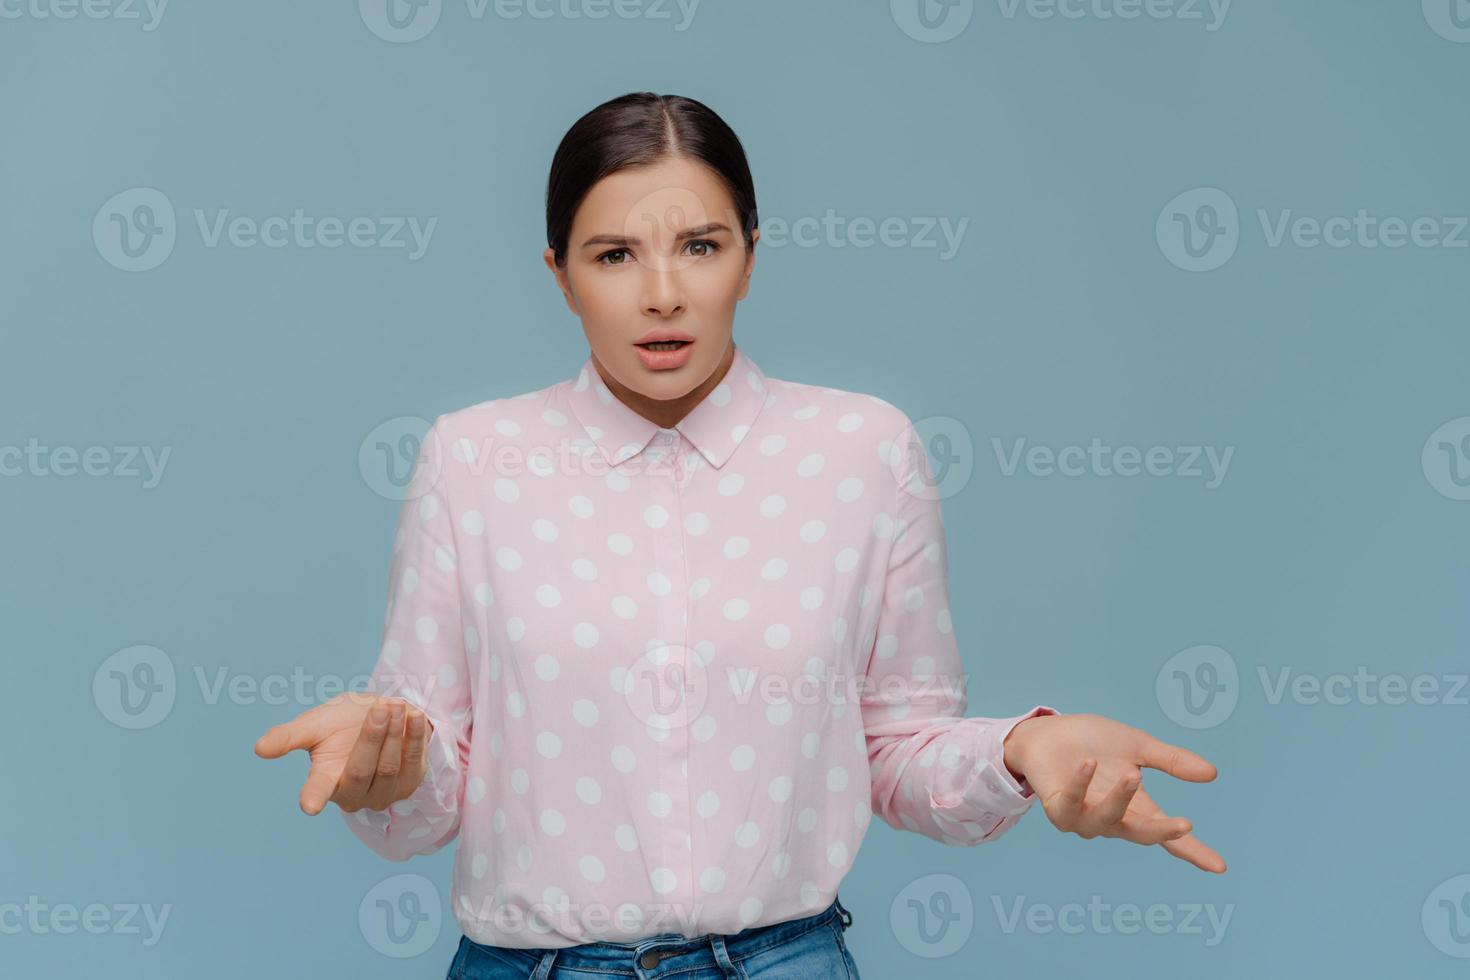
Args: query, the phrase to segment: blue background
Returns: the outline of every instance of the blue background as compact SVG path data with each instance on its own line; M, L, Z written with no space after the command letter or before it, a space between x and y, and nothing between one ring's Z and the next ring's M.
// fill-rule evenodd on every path
M1373 673L1445 679L1469 670L1470 505L1445 483L1470 457L1420 460L1433 431L1470 415L1470 249L1462 247L1273 246L1259 216L1449 218L1470 214L1470 32L1435 31L1435 0L1236 0L1226 16L1103 18L1119 0L1091 0L1076 19L990 0L948 12L971 21L942 43L914 36L912 2L703 2L685 28L672 5L629 17L505 17L448 0L428 34L407 44L382 38L353 3L176 3L150 31L139 19L39 18L33 4L0 23L0 321L4 343L0 445L170 447L162 480L25 470L0 477L7 560L1 563L8 793L0 814L0 902L170 906L162 936L0 931L0 973L8 977L442 977L459 937L447 904L452 847L404 866L380 861L329 812L309 819L296 808L306 756L265 763L251 753L259 733L310 705L227 696L211 704L196 675L354 677L376 659L396 503L362 475L358 450L375 426L540 387L575 374L587 345L542 263L545 172L563 131L597 102L643 88L705 100L740 134L752 164L763 225L806 217L901 218L911 240L925 219L969 220L954 256L915 244L859 246L842 230L811 245L762 243L735 335L770 376L873 392L918 418L956 419L974 475L946 500L954 610L974 714L1009 715L1038 702L1111 716L1198 751L1220 767L1209 786L1148 773L1145 786L1230 862L1224 877L1205 874L1155 848L1058 834L1037 808L1001 841L959 850L874 822L841 894L856 919L848 937L863 976L1085 975L1463 977L1470 943L1466 690L1455 704L1273 702L1259 676ZM428 249L206 246L192 215L288 215L297 207L314 216L438 218ZM1235 447L1225 479L1002 471L993 443L1062 446ZM132 731L111 721L92 684L114 650L156 646L177 672L176 702L160 723ZM443 902L438 938L418 957L386 956L358 921L364 896L403 872L427 877ZM125 272L91 227L110 198L154 187L177 209L175 248L150 271ZM1015 903L1061 912L1071 903L1231 910L1224 936L1169 930L1003 928ZM1155 224L1172 198L1216 187L1238 208L1235 253L1211 272L1184 271ZM1157 679L1176 652L1217 645L1239 670L1229 717L1192 729ZM944 897L973 903L955 954L936 958L908 940L907 897L938 882Z

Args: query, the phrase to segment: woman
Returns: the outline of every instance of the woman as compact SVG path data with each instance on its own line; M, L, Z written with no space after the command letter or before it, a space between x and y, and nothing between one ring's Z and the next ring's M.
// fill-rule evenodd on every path
M355 835L393 861L435 851L459 836L451 903L464 934L449 977L553 977L578 969L610 975L684 978L857 976L843 933L852 920L836 897L874 812L890 825L963 847L997 839L1039 798L1050 821L1064 831L1155 844L1209 872L1225 863L1140 790L1140 766L1203 782L1216 772L1202 757L1100 716L1059 714L1043 704L1012 718L966 717L965 679L948 612L946 542L926 456L905 413L876 396L769 378L731 335L736 304L747 295L759 233L751 178L739 139L713 111L691 99L640 93L609 101L578 120L557 148L548 184L546 261L591 347L575 378L439 416L427 435L394 542L385 637L370 693L341 696L265 733L255 750L268 759L306 748L313 761L299 804L310 815L335 801Z

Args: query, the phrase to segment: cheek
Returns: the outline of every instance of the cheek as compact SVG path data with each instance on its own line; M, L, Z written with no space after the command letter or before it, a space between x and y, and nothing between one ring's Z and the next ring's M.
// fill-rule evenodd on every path
M592 317L625 314L630 303L637 305L640 292L638 277L627 274L597 274L602 270L588 270L574 281L572 285L577 297L585 312Z
M685 277L684 287L693 305L712 310L734 306L741 283L741 270L738 266L732 268L712 264L706 267L690 270Z

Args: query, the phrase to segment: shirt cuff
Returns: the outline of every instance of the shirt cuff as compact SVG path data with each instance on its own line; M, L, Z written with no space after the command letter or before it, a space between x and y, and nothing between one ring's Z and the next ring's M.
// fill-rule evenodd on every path
M1058 713L1054 708L1040 705L1021 715L1002 719L966 718L948 732L937 765L929 802L937 822L963 828L963 836L990 836L1004 823L1012 823L1032 806L1035 796L1028 781L1016 779L1004 765L1004 739L1016 725L1029 718Z
M459 806L458 750L456 741L445 724L433 724L426 750L424 778L413 794L381 810L363 808L345 816L359 827L386 838L390 827L406 821L413 825L406 835L409 840L420 840L440 830L445 820L457 813Z

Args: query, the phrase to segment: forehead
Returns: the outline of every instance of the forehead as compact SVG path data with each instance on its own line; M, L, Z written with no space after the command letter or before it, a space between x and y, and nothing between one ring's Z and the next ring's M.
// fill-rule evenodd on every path
M706 165L690 159L668 159L651 166L626 169L605 177L593 186L579 207L573 222L576 232L636 235L652 226L675 229L721 220L737 228L733 200L721 179Z

